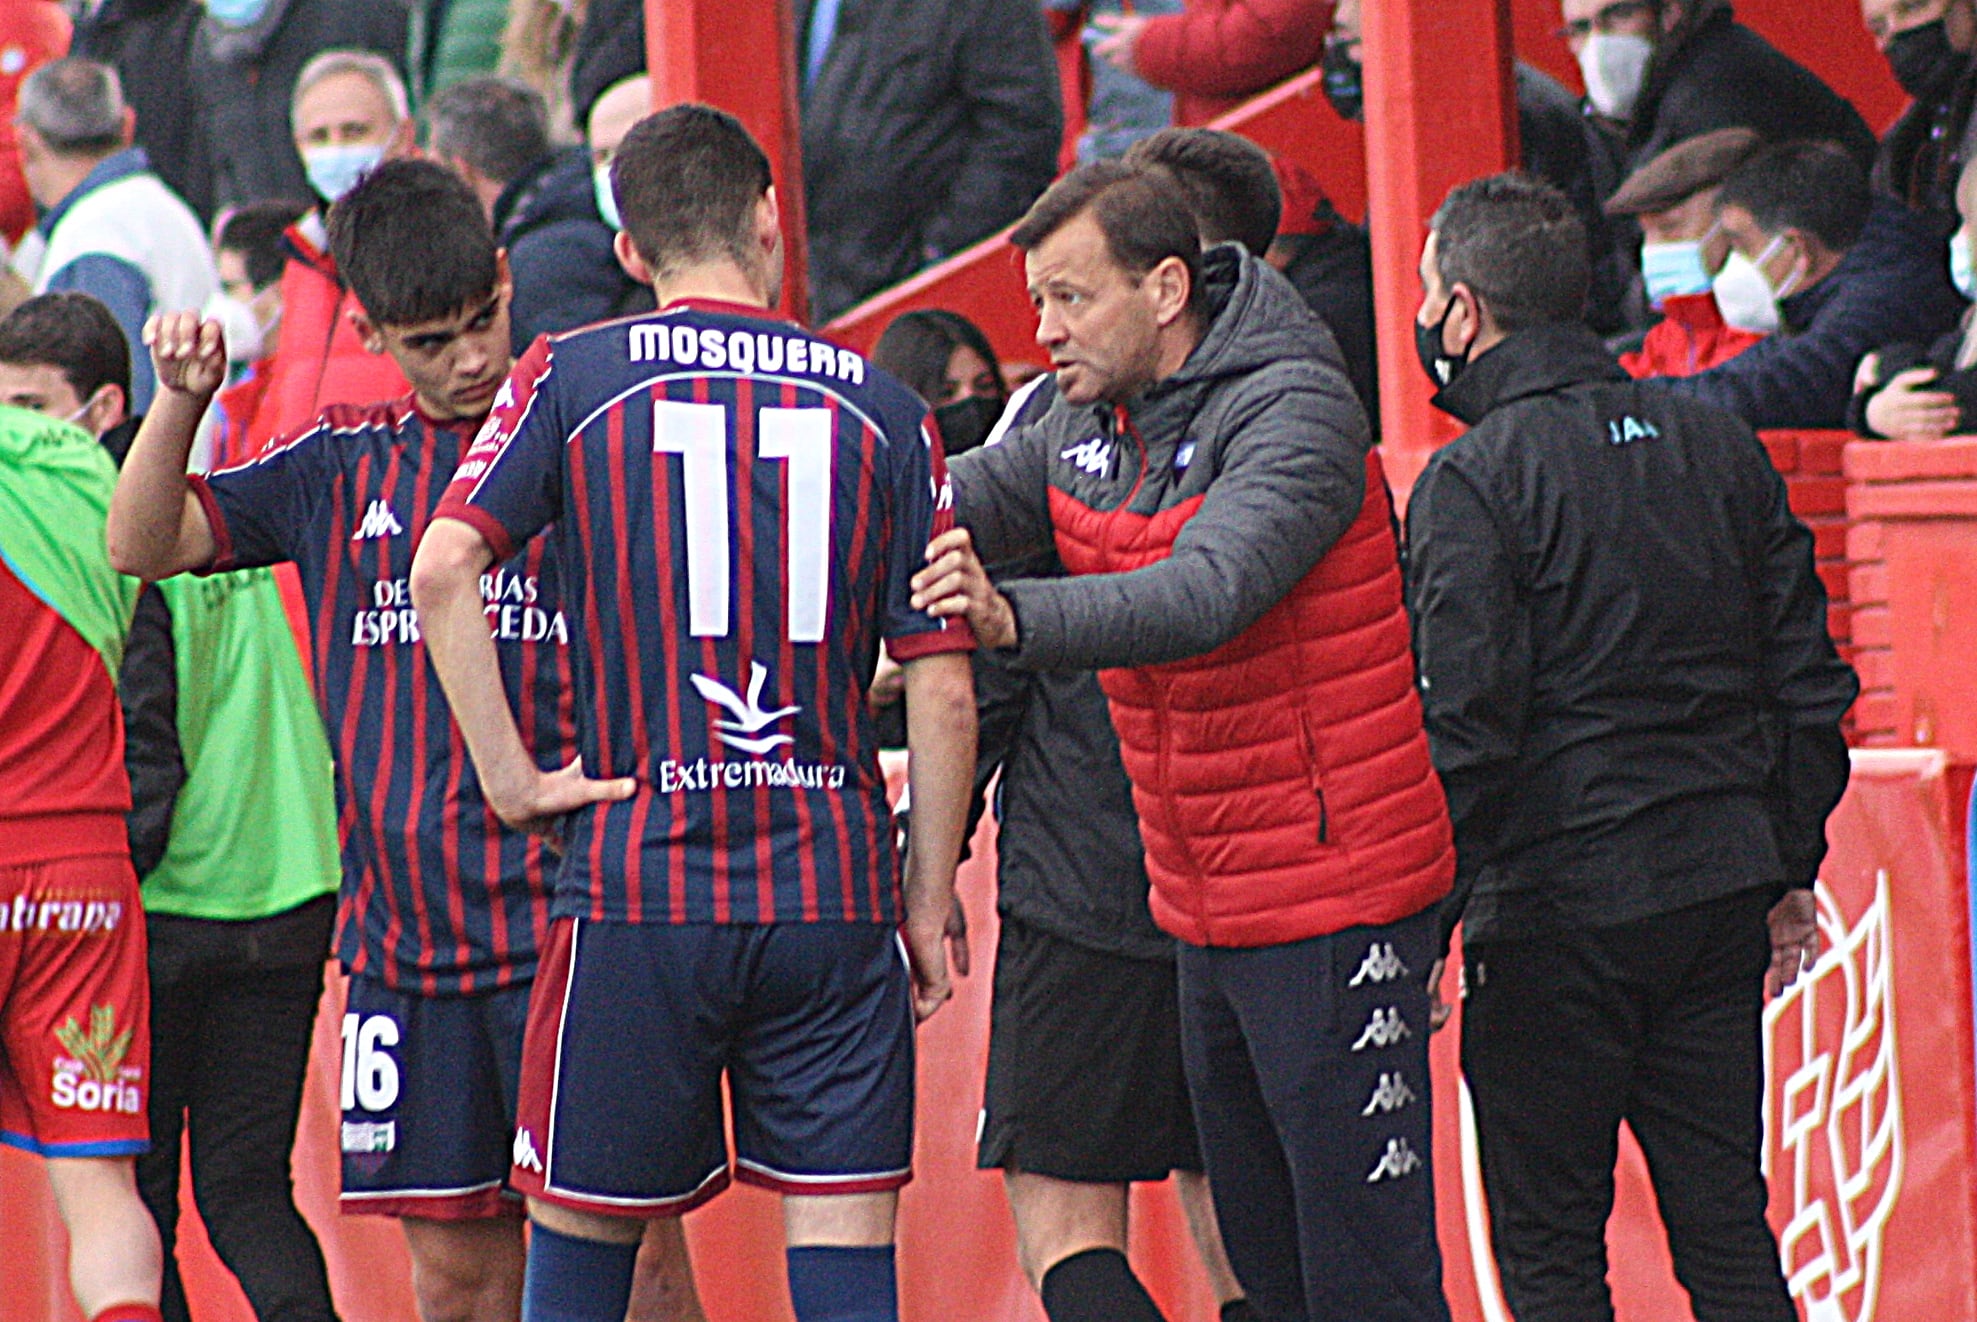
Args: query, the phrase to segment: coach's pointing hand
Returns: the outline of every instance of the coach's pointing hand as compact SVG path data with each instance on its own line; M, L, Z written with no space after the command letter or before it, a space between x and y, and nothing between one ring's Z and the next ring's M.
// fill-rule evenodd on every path
M1008 599L994 587L974 549L969 531L957 527L934 538L926 549L927 566L912 578L912 607L937 617L966 616L980 646L995 648L1012 647L1018 643L1017 621Z

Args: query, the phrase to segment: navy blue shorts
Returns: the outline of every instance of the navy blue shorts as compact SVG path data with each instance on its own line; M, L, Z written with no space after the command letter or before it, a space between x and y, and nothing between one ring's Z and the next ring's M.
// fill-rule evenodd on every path
M342 1030L341 1104L342 1212L451 1220L521 1214L520 1196L506 1186L523 1040L530 998L530 985L460 996L425 996L390 988L362 975L351 978Z
M866 924L670 925L559 919L539 965L526 1042L511 1184L530 1196L593 1213L644 1217L681 1214L722 1190L731 1176L721 1088L724 1073L732 1101L736 1178L784 1193L818 1195L892 1190L910 1179L914 1094L913 1017L905 954L892 927Z

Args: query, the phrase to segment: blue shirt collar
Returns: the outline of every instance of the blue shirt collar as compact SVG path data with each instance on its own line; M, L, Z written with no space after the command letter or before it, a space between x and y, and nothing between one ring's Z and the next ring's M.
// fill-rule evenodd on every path
M67 196L43 214L36 227L45 238L51 235L54 229L76 203L95 190L136 174L149 172L151 167L144 149L130 146L101 160Z

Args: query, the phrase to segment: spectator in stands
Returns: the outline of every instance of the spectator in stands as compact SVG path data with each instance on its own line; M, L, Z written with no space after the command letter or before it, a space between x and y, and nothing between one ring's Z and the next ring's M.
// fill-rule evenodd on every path
M270 200L246 205L222 218L214 243L222 294L208 305L207 315L222 323L234 379L216 396L210 416L213 425L208 468L230 467L253 457L247 445L247 432L266 394L280 340L283 319L282 278L288 259L286 232L308 209L301 203Z
M998 359L986 336L973 323L957 313L933 308L904 312L890 323L872 351L872 362L892 373L923 398L932 410L946 454L951 458L983 443L1009 401Z
M509 18L509 0L408 0L411 13L407 55L407 73L417 101L422 106L439 93L460 82L496 74L501 60L501 38Z
M212 161L193 79L189 76L206 11L200 0L104 0L79 6L70 52L116 67L128 101L136 115L136 143L145 149L160 177L204 219L213 215Z
M1520 60L1514 65L1521 168L1551 183L1573 201L1587 232L1594 279L1588 310L1596 329L1609 334L1642 322L1628 236L1603 216L1599 205L1618 182L1618 152L1610 141L1588 123L1576 98L1559 81ZM1339 0L1327 39L1324 90L1335 111L1348 120L1358 120L1363 114L1363 71L1361 53L1360 0Z
M1977 431L1977 306L1965 312L1958 326L1925 348L1915 341L1886 345L1864 358L1857 373L1847 425L1869 439L1930 440ZM1977 211L1977 160L1964 164L1956 193L1965 219L1950 243L1950 267L1954 283L1965 298L1977 298L1977 281L1972 277L1971 244Z
M600 190L590 151L575 146L558 151L550 144L547 106L534 90L515 80L485 75L454 83L436 95L424 110L428 151L464 177L480 199L507 254L515 290L511 326L515 352L519 353L540 333L554 333L651 307L650 292L622 270L612 248L616 233L599 208L609 196L608 173ZM642 76L638 114L649 108L649 85Z
M856 6L816 0L803 11L798 48L812 311L819 323L1017 219L1054 176L1063 131L1055 64L1037 0L874 0Z
M1107 36L1091 48L1092 55L1155 86L1176 92L1174 122L1181 126L1203 126L1247 97L1317 63L1323 54L1330 0L1189 0L1179 14L1094 14L1093 25Z
M1609 215L1635 217L1645 238L1641 253L1642 273L1650 306L1661 315L1637 351L1621 356L1622 366L1634 377L1694 375L1731 359L1763 338L1762 332L1727 325L1716 301L1712 282L1729 255L1730 244L1716 215L1716 201L1723 181L1761 148L1757 133L1747 128L1727 128L1696 136L1661 153L1629 177L1605 206Z
M148 407L156 384L139 339L145 319L159 307L203 306L219 286L211 253L196 215L151 171L145 151L131 146L134 117L124 102L116 71L94 61L72 56L38 68L22 85L17 120L24 174L42 215L35 231L46 246L34 256L33 291L75 290L91 294L108 307L124 331L135 362L143 358L145 366L133 372L131 410L141 415Z
M645 0L589 0L578 30L569 73L571 108L575 123L587 123L594 103L608 89L629 77L646 71L644 12Z
M1812 887L1826 850L1825 821L1848 782L1848 752L1839 726L1859 687L1832 644L1810 531L1789 512L1785 486L1747 426L1629 380L1580 317L1587 276L1575 215L1553 189L1512 174L1458 187L1434 216L1421 260L1420 348L1441 408L1471 429L1431 457L1408 504L1407 585L1427 724L1455 828L1458 883L1444 909L1443 940L1459 918L1465 928L1461 1067L1473 1094L1495 1254L1510 1313L1519 1319L1612 1319L1606 1241L1619 1125L1625 1120L1645 1150L1676 1271L1698 1318L1795 1322L1761 1175L1762 997L1788 986L1818 945Z
M572 113L571 76L578 36L589 7L586 0L513 0L501 39L500 72L526 83L543 96L549 108L552 140L562 142L579 137L583 120Z
M1135 142L1173 123L1175 96L1108 60L1088 58L1084 67L1086 126L1076 145L1076 162L1118 158ZM1181 13L1184 0L1043 0L1053 40L1061 41L1076 33L1086 51L1112 40L1106 29L1094 24L1095 18L1131 14L1151 17Z
M1732 252L1712 282L1717 303L1728 325L1766 334L1766 339L1719 366L1689 377L1658 378L1662 387L1729 410L1755 427L1844 427L1856 363L1873 348L1901 340L1929 340L1951 327L1964 307L1949 279L1941 243L1931 236L1927 222L1891 199L1873 197L1864 172L1838 147L1811 143L1788 143L1764 149L1723 182L1715 214Z
M294 147L308 162L309 188L319 203L287 232L291 254L282 277L284 336L267 369L268 387L246 434L247 453L256 453L273 437L300 429L331 403L368 404L402 395L410 388L390 355L368 353L349 316L359 305L338 274L327 240L323 211L388 153L410 144L411 130L404 84L389 61L369 52L337 50L316 55L297 75L290 113Z
M1857 111L1808 70L1782 54L1759 34L1736 22L1730 0L1561 0L1564 38L1584 73L1590 113L1620 134L1628 170L1636 169L1669 147L1705 131L1734 126L1752 127L1767 141L1807 138L1835 142L1867 170L1876 152L1871 132Z
M1865 24L1898 81L1913 100L1882 140L1873 183L1936 221L1943 234L1958 226L1958 177L1965 164L1977 156L1977 136L1973 136L1973 107L1977 107L1977 5L1970 0L1861 0Z
M1282 156L1271 157L1282 202L1276 236L1265 253L1266 260L1286 276L1311 308L1326 322L1339 344L1352 384L1366 410L1376 440L1380 434L1376 339L1372 290L1369 230L1341 216L1314 175Z
M206 17L187 80L193 85L212 163L215 207L228 207L268 197L304 197L312 185L326 204L334 200L318 183L319 168L309 168L311 149L333 145L328 138L318 144L289 134L293 112L301 96L301 74L319 54L332 50L373 51L389 69L401 89L408 31L407 0L206 0ZM402 89L397 118L405 118Z

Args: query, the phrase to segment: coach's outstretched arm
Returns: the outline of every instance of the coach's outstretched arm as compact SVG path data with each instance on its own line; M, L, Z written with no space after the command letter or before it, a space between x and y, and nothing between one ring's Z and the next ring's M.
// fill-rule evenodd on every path
M954 880L965 832L975 767L977 720L970 654L949 651L905 661L911 812L904 872L905 938L913 977L915 1018L923 1022L952 994L944 939L953 936L955 969L964 975L969 971L964 927L960 923Z
M429 526L414 557L410 586L421 633L475 767L487 802L504 822L519 830L542 834L552 831L559 817L592 803L627 799L637 790L634 778L592 780L583 776L580 759L556 772L542 772L525 748L503 688L496 649L486 619L478 580L495 561L495 552L478 530L460 520L439 516Z
M120 572L153 582L211 564L217 548L208 517L187 483L187 463L198 425L225 376L228 359L220 326L193 311L154 316L144 326L143 339L150 348L158 389L123 465L108 515L107 540L110 563Z

